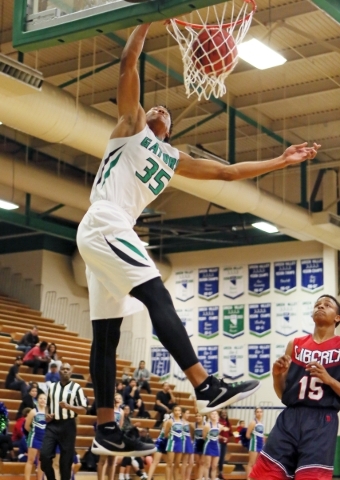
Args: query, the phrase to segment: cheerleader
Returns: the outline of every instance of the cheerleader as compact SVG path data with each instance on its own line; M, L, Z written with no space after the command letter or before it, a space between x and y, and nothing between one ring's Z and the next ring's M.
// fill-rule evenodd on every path
M29 432L27 441L28 453L27 462L25 466L25 480L30 480L33 465L36 459L38 460L37 471L37 479L42 480L43 474L40 464L40 460L39 458L46 427L46 418L45 414L46 402L47 399L45 393L40 393L37 398L37 406L30 411L25 420L25 430Z
M182 480L190 480L191 476L191 472L193 467L193 445L192 441L193 433L193 426L188 422L190 415L190 410L185 410L183 416L183 448L182 463L181 474Z
M208 477L205 467L205 458L203 454L204 443L203 432L205 421L200 413L196 413L195 419L194 438L194 451L195 457L196 473L195 478L198 480L202 480L203 477L206 478Z
M169 414L165 414L163 420L163 425L160 434L155 443L156 449L158 450L154 454L152 463L149 468L148 473L148 480L151 480L156 469L162 458L162 455L166 455L167 453L166 449L168 440L165 436L164 428L167 421L169 420L170 416Z
M107 473L108 480L113 480L114 478L117 462L117 457L101 455L98 462L97 467L97 476L98 480L104 480ZM123 401L122 395L116 392L114 399L114 415L115 421L121 428L124 421L124 412L122 407Z
M167 453L166 474L166 480L179 480L179 467L182 455L183 449L183 422L181 418L182 414L182 409L178 406L174 406L172 413L172 417L165 424L164 430L165 436L168 440L166 449Z
M255 463L260 451L261 451L264 443L264 426L262 422L263 411L259 406L255 410L255 418L251 421L249 425L246 433L246 437L250 440L249 445L249 457L247 469L247 474L248 476L252 468Z
M208 473L210 468L211 470L210 480L216 480L217 471L217 467L220 455L219 434L222 427L219 423L219 416L217 411L210 412L210 421L208 421L204 427L203 431L204 445L203 453L205 457L205 466Z

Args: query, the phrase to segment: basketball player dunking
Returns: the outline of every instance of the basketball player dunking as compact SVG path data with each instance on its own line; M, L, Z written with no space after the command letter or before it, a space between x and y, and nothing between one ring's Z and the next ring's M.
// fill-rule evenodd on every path
M272 372L275 392L287 407L279 416L249 476L250 480L285 480L289 479L302 480L331 480L333 476L333 468L338 426L338 418L337 414L340 409L340 336L335 336L335 328L340 322L340 305L334 297L324 294L316 301L312 315L315 325L314 334L296 338L289 343L285 354L274 363Z
M138 440L125 437L114 422L113 400L115 387L116 351L119 340L122 317L140 311L143 303L147 308L154 328L161 342L174 358L195 388L198 410L205 414L246 397L258 389L260 383L255 381L233 384L228 384L208 375L198 360L182 323L176 313L170 296L161 281L159 272L133 229L135 222L145 207L157 197L169 183L174 173L194 179L205 179L236 180L250 178L316 157L319 144L308 148L306 143L290 147L278 158L260 162L248 162L227 166L205 159L196 160L172 147L168 143L171 131L171 115L166 107L156 106L145 112L139 103L140 87L137 66L149 25L141 25L133 31L122 53L117 98L119 119L110 139L93 186L90 199L92 204L79 226L77 240L79 250L86 264L90 303L90 312L93 328L93 340L90 363L90 369L97 406L98 428L92 448L95 453L106 455L149 455L151 446L140 444Z

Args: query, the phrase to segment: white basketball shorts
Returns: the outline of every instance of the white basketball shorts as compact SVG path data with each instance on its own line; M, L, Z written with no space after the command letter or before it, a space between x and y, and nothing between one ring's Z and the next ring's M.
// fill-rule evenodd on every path
M79 225L77 235L77 243L79 251L86 265L86 272L89 291L90 315L91 320L110 318L118 318L133 314L143 309L143 304L136 299L129 296L129 292L135 287L147 281L160 276L159 272L133 228L133 221L120 207L113 205L107 201L102 200L93 203Z

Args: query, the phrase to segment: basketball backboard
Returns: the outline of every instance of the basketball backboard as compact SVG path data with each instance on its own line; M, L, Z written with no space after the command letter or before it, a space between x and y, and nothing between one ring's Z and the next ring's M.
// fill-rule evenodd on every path
M198 9L226 2L224 0L149 0L137 3L133 3L123 0L15 0L13 22L13 46L22 52L35 50L87 38L125 28L132 27L145 22L161 21L169 18L186 14Z

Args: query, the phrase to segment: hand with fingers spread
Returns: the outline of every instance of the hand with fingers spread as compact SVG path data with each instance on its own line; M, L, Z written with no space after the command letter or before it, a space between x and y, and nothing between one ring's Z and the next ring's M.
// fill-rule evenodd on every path
M285 161L287 165L292 165L300 163L307 160L311 160L315 158L319 149L322 146L314 142L312 147L307 147L308 143L305 142L299 145L292 145L286 149L282 156Z

